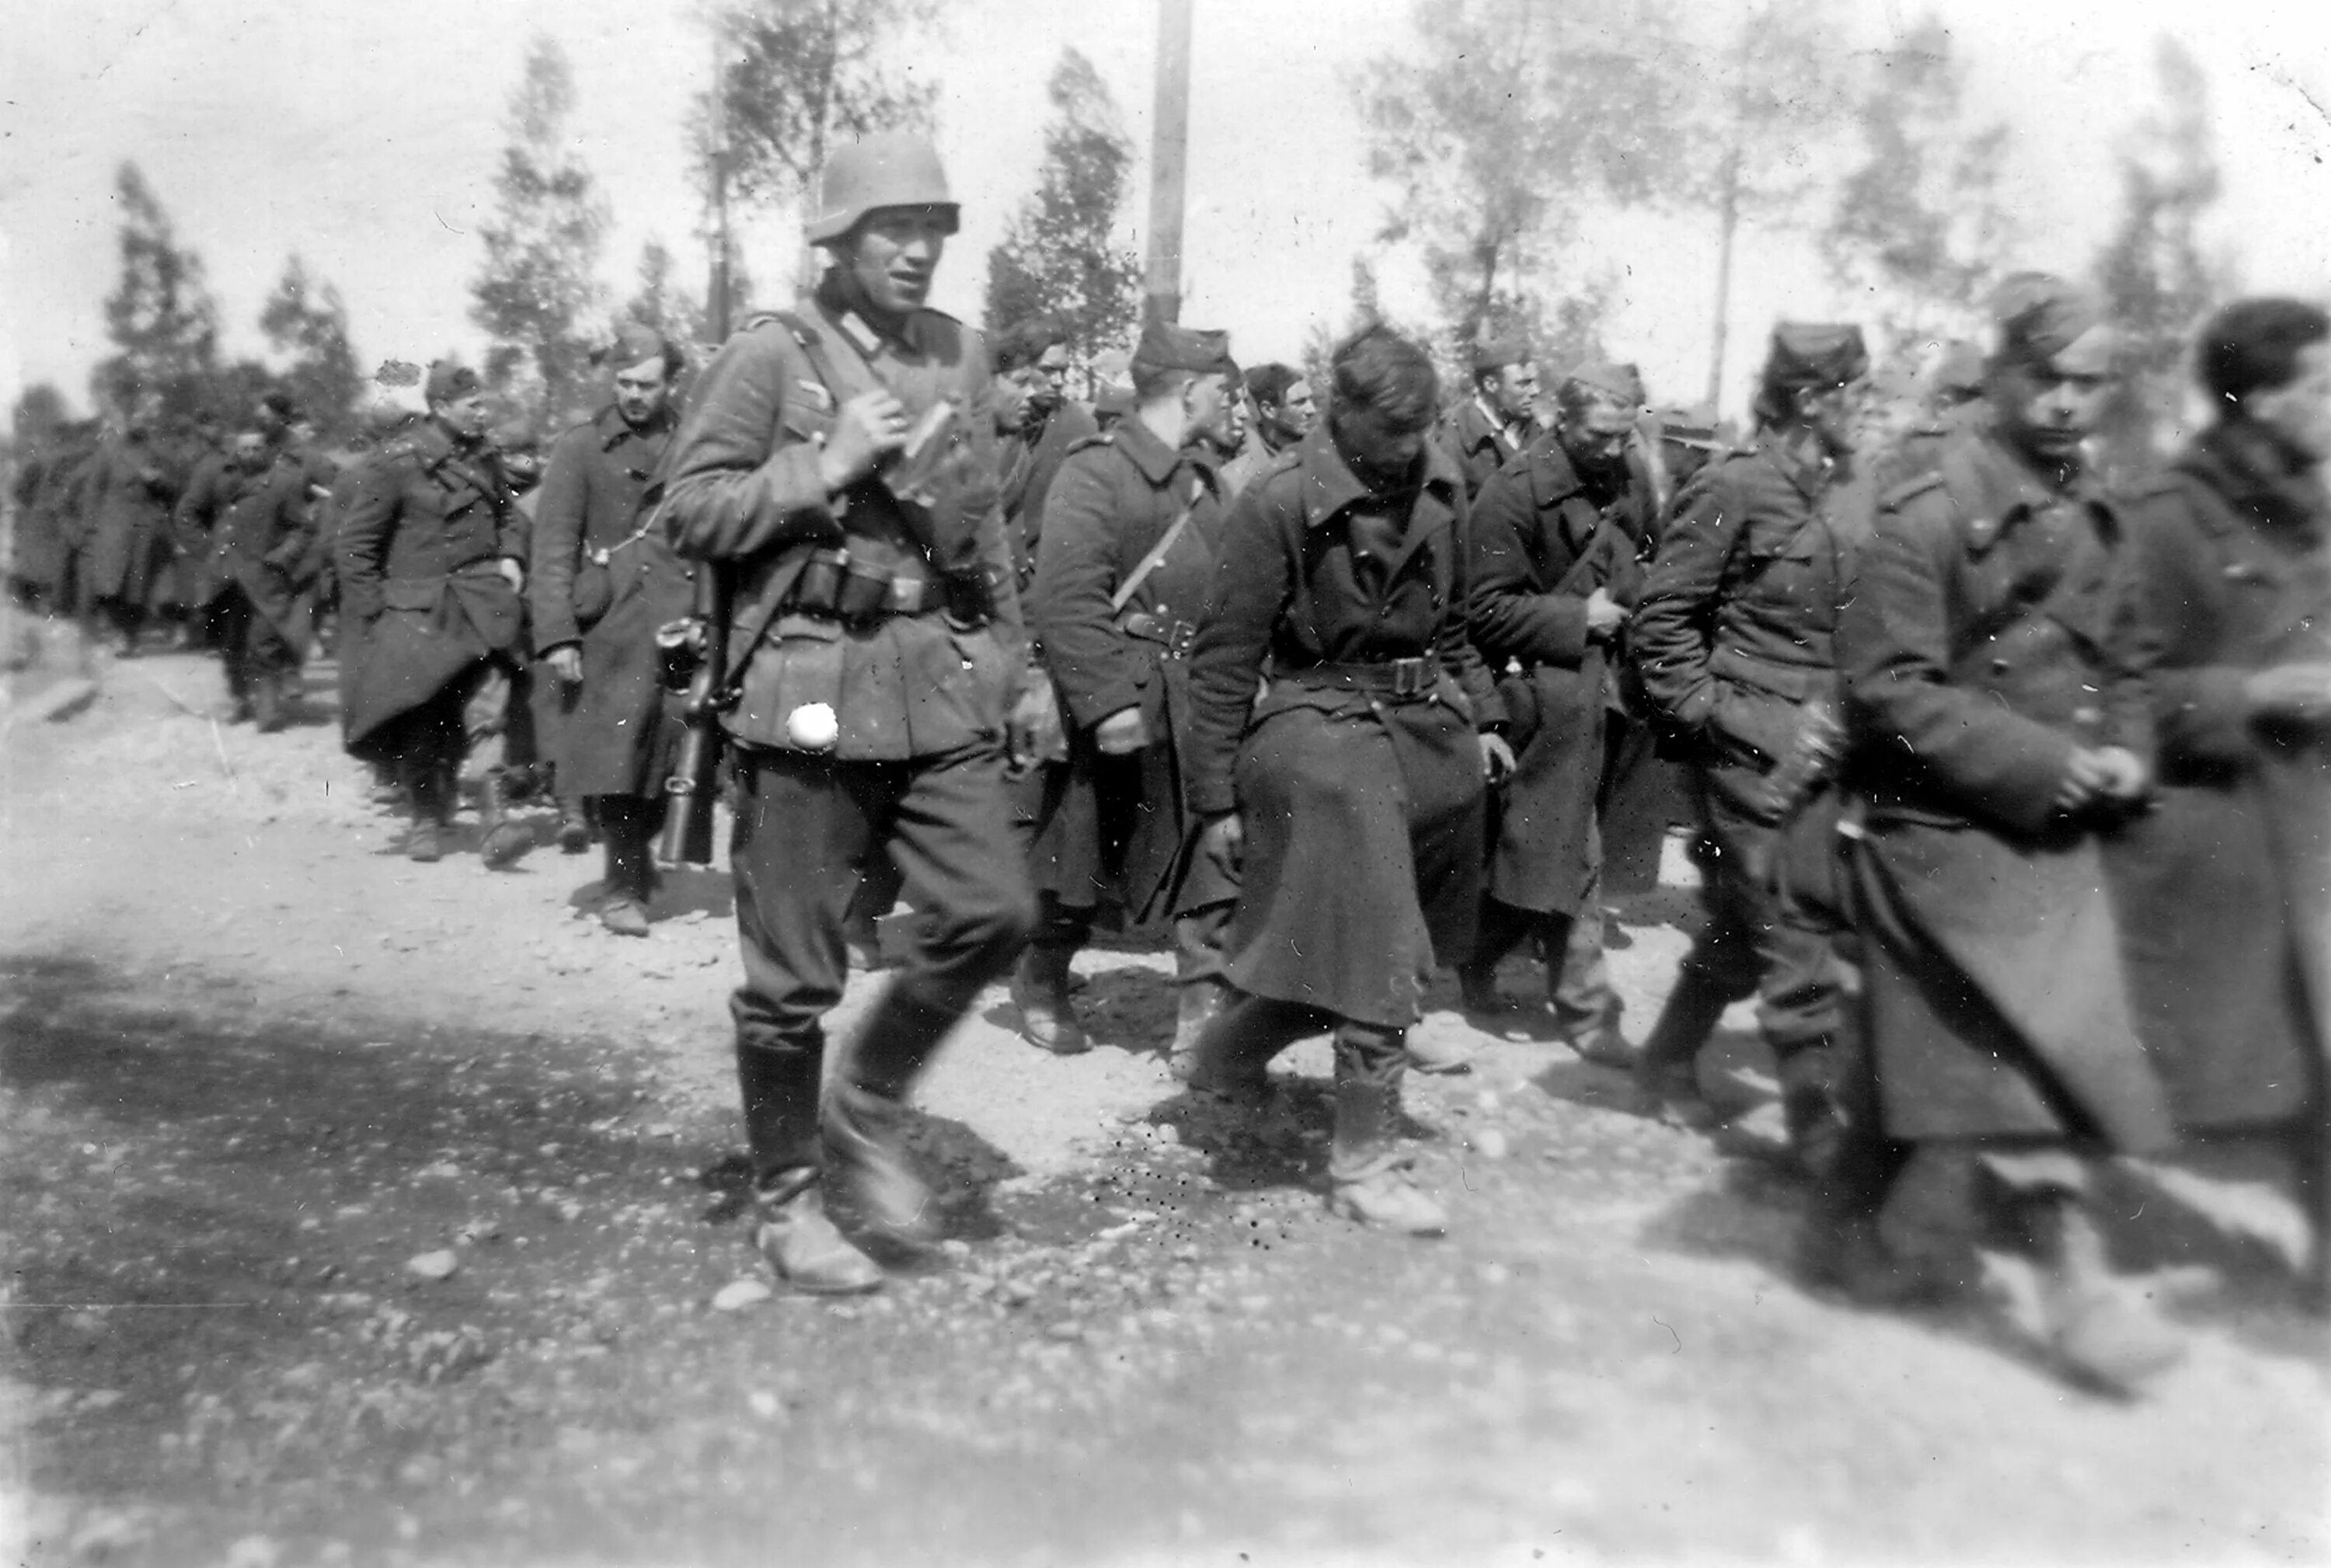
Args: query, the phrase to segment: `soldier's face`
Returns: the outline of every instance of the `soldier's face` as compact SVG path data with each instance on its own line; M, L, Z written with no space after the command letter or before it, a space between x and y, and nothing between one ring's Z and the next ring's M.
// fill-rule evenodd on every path
M433 404L432 408L437 418L457 435L468 441L481 438L490 425L489 415L482 391L475 391L455 398Z
M1618 462L1623 455L1638 410L1615 394L1601 388L1584 388L1564 407L1563 442L1574 457L1605 467Z
M1805 426L1816 436L1825 452L1832 458L1842 457L1852 451L1860 425L1868 383L1856 382L1847 385L1822 390L1807 390L1800 394L1801 416Z
M1184 402L1187 421L1186 440L1204 435L1220 445L1235 446L1238 437L1237 401L1228 394L1225 375L1219 373L1196 375L1185 386Z
M2331 342L2316 342L2299 352L2295 377L2284 386L2255 392L2243 401L2248 416L2274 432L2297 451L2318 465L2331 460Z
M1331 416L1331 425L1338 450L1362 480L1384 484L1397 483L1412 472L1424 448L1429 426L1412 429L1397 424L1372 407L1360 405L1341 409Z
M1307 380L1298 380L1289 385L1278 409L1268 417L1277 434L1289 439L1298 438L1308 432L1317 420L1316 400Z
M264 466L268 439L258 430L249 430L238 433L233 440L233 457L238 465L247 470L254 470Z
M614 379L614 392L618 413L629 426L643 426L661 415L669 404L671 385L661 355L617 370Z
M937 208L879 208L861 223L844 250L843 261L865 304L880 314L900 318L922 308L927 301L937 263L943 255L950 225L945 214Z
M2079 461L2082 442L2096 430L2114 385L2115 338L2107 328L2095 327L2048 360L2003 363L1993 370L1990 387L1994 423L2003 439L2035 461L2063 465Z
M1538 394L1537 376L1535 366L1525 364L1503 366L1484 383L1485 394L1493 408L1507 420L1524 418L1532 413Z

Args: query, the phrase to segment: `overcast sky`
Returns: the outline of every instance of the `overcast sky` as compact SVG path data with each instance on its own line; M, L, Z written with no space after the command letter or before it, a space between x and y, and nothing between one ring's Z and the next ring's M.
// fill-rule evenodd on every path
M685 177L681 113L709 75L709 46L686 0L161 0L0 1L0 324L14 350L0 360L0 399L35 380L54 380L81 405L90 366L105 352L101 303L115 277L112 169L135 158L210 272L233 353L258 352L257 308L292 250L343 291L366 363L477 348L466 312L508 100L530 34L558 38L576 69L583 153L615 214L605 271L617 299L629 291L642 241L661 236L699 280L699 197ZM1973 77L1976 109L2015 128L2009 185L2025 225L2017 263L2080 270L2107 231L2117 198L2115 143L2153 96L2152 41L2164 29L2183 38L2209 70L2228 185L2212 236L2251 288L2331 294L2331 7L2317 0L1940 1ZM1375 246L1387 194L1368 182L1347 82L1362 61L1410 42L1407 0L1196 0L1185 321L1229 328L1242 361L1293 356L1313 321L1343 324L1353 254L1375 253L1394 314L1425 314L1413 261ZM1036 176L1048 74L1064 43L1085 50L1112 88L1146 156L1155 31L1154 0L947 0L944 38L916 62L941 89L940 144L966 216L934 302L976 320L986 251ZM1642 364L1656 397L1690 399L1703 382L1711 317L1713 220L1689 218L1597 223L1595 254L1625 276L1611 346ZM1846 311L1799 236L1755 233L1743 244L1736 297L1736 380L1773 317ZM1928 8L1898 0L1860 0L1856 43L1880 46ZM794 252L782 221L753 233L747 261L764 279L783 271ZM1705 0L1712 21L1737 15L1746 0Z

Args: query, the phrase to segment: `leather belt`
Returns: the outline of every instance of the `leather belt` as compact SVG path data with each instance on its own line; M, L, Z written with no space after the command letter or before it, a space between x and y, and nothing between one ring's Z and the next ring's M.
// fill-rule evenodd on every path
M1181 659L1186 657L1197 629L1193 622L1171 619L1146 612L1129 612L1117 622L1118 629L1130 636L1162 645L1166 659Z
M1346 689L1402 699L1421 699L1433 695L1442 673L1438 659L1427 657L1407 657L1381 661L1318 664L1297 669L1278 669L1272 679L1302 687Z
M949 608L968 620L985 621L993 616L993 603L978 573L917 575L853 559L847 550L828 548L811 553L785 606L788 611L856 622L899 616L914 616Z

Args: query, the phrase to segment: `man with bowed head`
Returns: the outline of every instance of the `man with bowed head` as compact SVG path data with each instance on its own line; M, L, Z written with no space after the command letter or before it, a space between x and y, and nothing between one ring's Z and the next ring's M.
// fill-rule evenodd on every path
M757 318L734 336L706 369L665 461L663 526L678 553L729 574L734 590L727 635L737 817L731 856L745 980L731 999L759 1250L781 1279L802 1290L842 1294L879 1288L882 1269L828 1214L828 1198L867 1241L916 1247L937 1237L939 1211L902 1146L903 1102L926 1063L984 986L1004 973L1029 936L1035 912L1006 784L1008 721L1025 654L1012 558L998 517L995 412L986 353L977 335L925 303L958 214L935 149L920 137L889 133L836 148L826 166L807 238L828 253L828 269L794 309ZM823 1018L843 993L846 915L861 881L882 856L897 868L918 914L915 948L874 1000L828 1075Z
M1241 897L1227 944L1230 993L1178 1069L1194 1087L1249 1103L1268 1094L1268 1061L1302 1035L1333 1031L1336 1114L1327 1176L1329 1207L1361 1222L1416 1234L1438 1233L1445 1222L1438 1205L1408 1180L1396 1135L1406 1031L1418 1016L1423 974L1469 950L1479 897L1485 775L1503 776L1513 765L1497 695L1466 634L1465 495L1454 463L1427 438L1439 390L1430 358L1419 347L1378 325L1337 347L1328 417L1232 510L1192 655L1191 804L1208 822L1199 848L1242 862ZM1254 673L1269 660L1270 688L1258 702Z

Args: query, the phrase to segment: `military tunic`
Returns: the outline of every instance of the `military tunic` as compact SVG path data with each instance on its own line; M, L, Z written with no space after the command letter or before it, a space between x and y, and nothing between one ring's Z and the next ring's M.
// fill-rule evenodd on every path
M1427 442L1413 490L1375 492L1351 472L1324 423L1232 508L1192 658L1191 802L1204 816L1238 810L1246 830L1242 894L1230 936L1230 981L1252 995L1313 1007L1357 1022L1403 1030L1416 1019L1422 980L1436 955L1453 962L1470 948L1479 895L1484 794L1476 727L1503 721L1503 708L1466 632L1465 494L1454 462ZM1268 659L1270 688L1258 702L1254 677Z
M671 765L680 727L662 682L656 637L659 627L690 613L694 568L677 556L642 499L671 439L674 421L668 413L645 429L633 429L612 405L563 434L552 448L535 503L528 590L538 652L576 645L583 659L583 681L559 697L566 710L556 727L557 775L562 794L659 797ZM540 670L537 681L556 685Z
M521 633L522 604L499 567L520 547L506 486L490 452L460 449L442 424L432 419L395 439L357 469L335 540L344 616L363 630L361 651L341 670L344 736L350 752L371 760L385 760L398 746L395 721L483 672L489 661L514 658Z
M1037 888L1071 908L1089 908L1113 892L1136 921L1156 915L1186 829L1185 761L1189 700L1185 658L1214 566L1222 515L1214 470L1189 449L1172 450L1137 416L1075 449L1063 462L1048 502L1030 613L1032 626L1073 728L1068 763L1047 771L1045 808L1039 818L1031 865ZM1092 738L1099 721L1127 708L1140 711L1152 742L1135 755L1103 756ZM1119 609L1111 597L1181 518L1170 550Z
M1854 575L1851 523L1831 509L1831 467L1797 459L1769 435L1707 466L1683 490L1650 570L1630 632L1638 671L1655 718L1691 760L1690 791L1699 823L1717 851L1702 887L1710 918L1684 961L1722 996L1760 995L1760 1024L1776 1050L1812 1045L1834 1035L1841 1022L1843 974L1820 921L1775 898L1770 880L1782 848L1781 821L1767 790L1767 776L1794 747L1811 702L1837 699L1833 630Z
M208 531L208 551L190 574L192 603L209 607L229 594L239 594L294 653L305 648L306 622L300 611L298 575L311 553L315 527L303 464L283 453L261 472L227 475L228 499Z
M2156 805L2107 847L2141 1030L2165 1079L2178 1121L2201 1128L2262 1127L2307 1114L2321 1121L2326 1051L2331 1051L2331 736L2260 717L2243 691L2252 672L2283 663L2331 664L2331 508L2318 478L2299 470L2254 430L2222 425L2203 436L2132 508L2132 572L2144 616L2163 639L2150 688L2161 753Z
M1935 474L1887 499L1838 632L1856 747L1848 775L1867 820L1852 860L1858 926L1865 940L1871 1054L1887 1134L1898 1138L2069 1137L2136 1153L2161 1145L2170 1131L2164 1096L2136 1034L2098 847L2099 817L2064 817L2052 803L2076 748L2117 744L2149 760L2154 747L2145 679L2150 658L2143 624L2132 612L2119 516L2085 476L2064 494L2049 488L1989 432L1955 445Z
M159 453L144 431L107 433L86 472L81 499L88 515L89 544L83 561L82 588L90 603L105 601L130 613L142 612L151 599L170 546L168 535L171 509L176 492Z
M1004 442L999 502L1013 552L1018 584L1023 594L1033 584L1047 498L1063 461L1078 444L1099 435L1099 427L1090 413L1081 404L1069 401L1052 411L1032 439L1027 432Z

